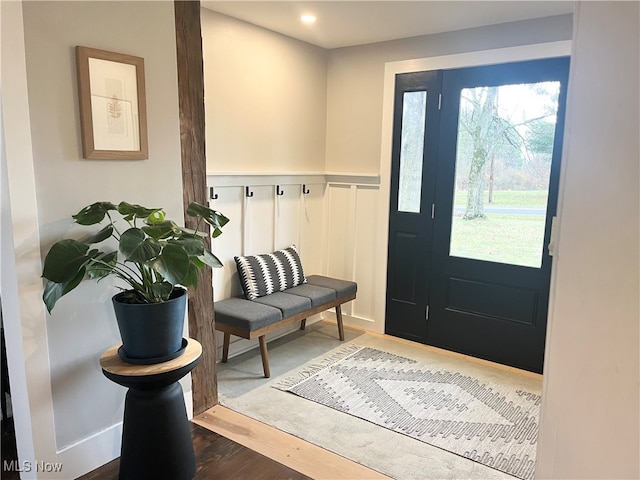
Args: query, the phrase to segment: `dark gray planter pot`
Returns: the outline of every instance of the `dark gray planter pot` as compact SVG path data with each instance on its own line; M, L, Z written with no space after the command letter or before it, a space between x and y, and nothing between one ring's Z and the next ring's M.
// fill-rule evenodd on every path
M165 302L152 304L131 304L121 302L125 292L118 293L112 299L117 322L123 344L119 352L120 357L124 362L139 364L152 364L167 361L180 355L187 344L182 337L187 297L187 289L177 287L171 299Z

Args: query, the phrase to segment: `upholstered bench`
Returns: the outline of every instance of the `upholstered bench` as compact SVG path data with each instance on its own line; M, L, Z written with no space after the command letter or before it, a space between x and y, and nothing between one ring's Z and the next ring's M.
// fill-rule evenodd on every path
M227 362L231 334L247 339L258 338L261 352L264 374L266 378L270 377L270 371L265 334L282 327L297 322L301 322L301 329L305 328L306 318L331 308L335 308L340 340L344 340L344 334L341 305L356 298L357 283L318 275L305 276L295 246L286 249L274 253L248 257L236 257L236 263L243 286L245 297L234 297L215 302L215 329L224 333L222 362Z

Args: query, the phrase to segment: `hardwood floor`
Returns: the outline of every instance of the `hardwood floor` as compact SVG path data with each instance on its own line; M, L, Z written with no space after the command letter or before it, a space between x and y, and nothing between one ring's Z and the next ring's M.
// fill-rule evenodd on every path
M196 461L196 474L193 480L217 479L232 480L301 480L306 479L327 480L331 479L360 480L384 480L389 478L375 471L281 431L221 406L217 405L190 421ZM115 460L79 478L78 480L114 480L118 479L119 459Z
M198 424L224 436L308 476L317 480L391 480L387 476L299 438L229 409L220 405L216 405L192 420Z
M190 422L196 461L196 474L193 480L217 479L226 480L281 480L292 479L341 480L390 479L384 475L301 439L217 404ZM79 478L78 480L114 480L118 479L119 460L117 459ZM511 371L515 369L468 357L469 361ZM415 347L415 343L389 336L390 341L403 343ZM453 352L439 351L441 355L462 356ZM541 378L537 374L517 371L526 376ZM3 440L3 459L6 459L5 444ZM386 337L368 332L371 336ZM3 472L1 478L5 479L7 472ZM430 349L434 347L422 346L421 348Z
M310 478L261 454L197 424L190 423L196 459L196 474L193 480L217 479L232 480L301 480ZM118 479L119 459L115 460L79 478L79 480L114 480Z

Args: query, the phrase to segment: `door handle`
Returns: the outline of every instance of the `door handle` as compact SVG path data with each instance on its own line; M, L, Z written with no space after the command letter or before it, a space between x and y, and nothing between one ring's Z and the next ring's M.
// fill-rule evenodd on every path
M556 252L557 232L557 217L553 215L551 226L550 241L548 245L548 252L550 256L554 256Z

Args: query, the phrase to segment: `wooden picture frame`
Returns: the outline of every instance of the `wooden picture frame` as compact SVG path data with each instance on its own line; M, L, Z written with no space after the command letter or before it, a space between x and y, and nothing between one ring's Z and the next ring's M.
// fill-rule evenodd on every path
M76 45L76 55L83 157L87 159L148 159L148 150L145 87L144 62L143 58Z

